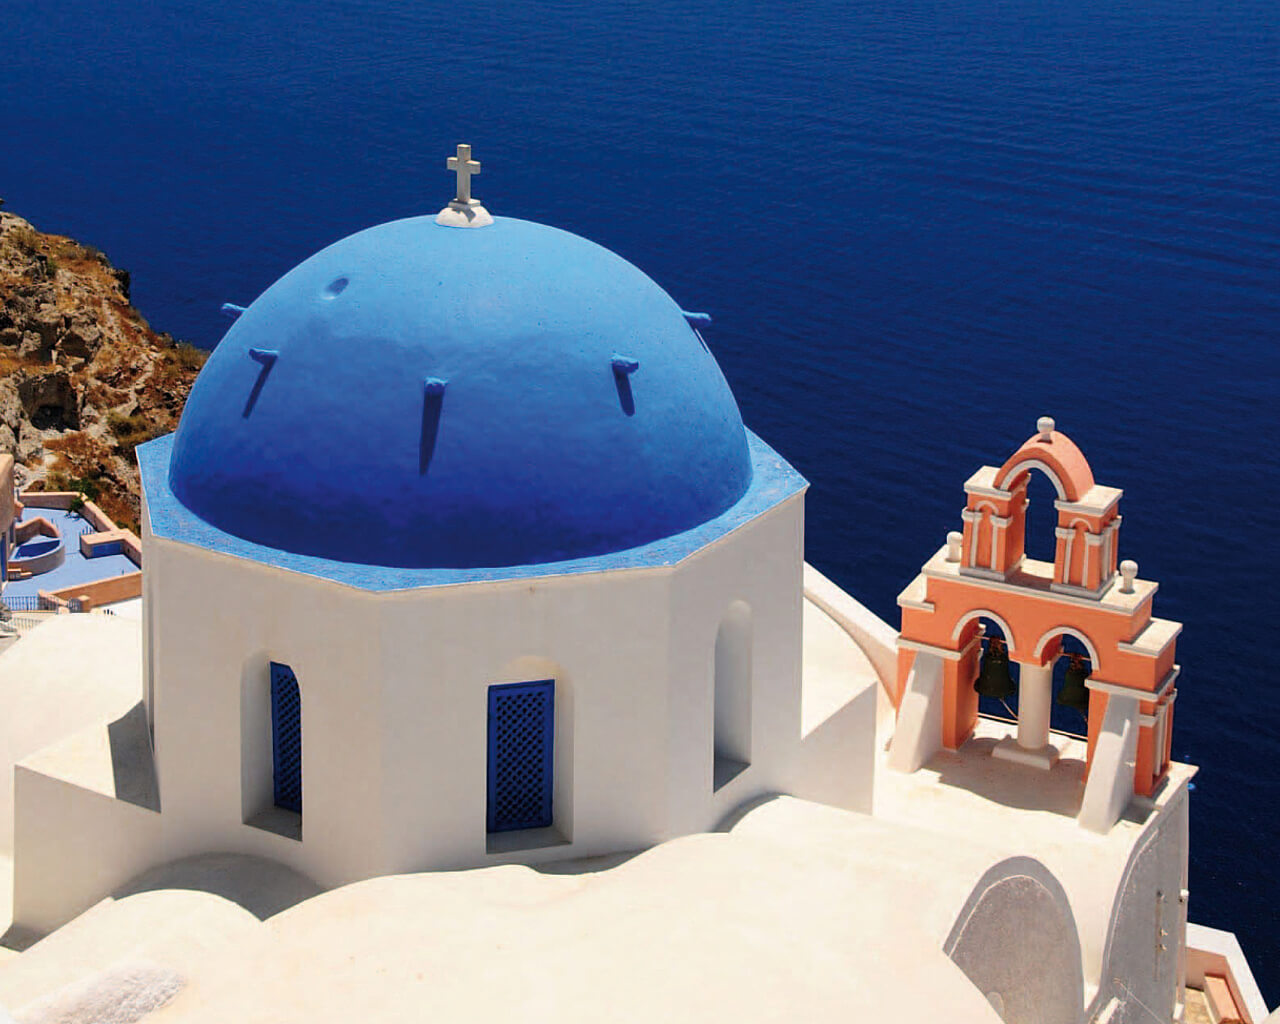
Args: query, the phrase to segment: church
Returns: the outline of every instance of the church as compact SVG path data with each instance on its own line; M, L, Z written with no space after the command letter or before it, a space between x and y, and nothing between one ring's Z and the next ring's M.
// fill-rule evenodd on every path
M616 1019L867 1019L1054 1022L1182 1020L1203 1005L1212 1019L1260 1021L1267 1014L1233 936L1187 924L1187 801L1194 768L1170 759L1179 625L1152 614L1157 587L1119 554L1119 489L1095 483L1084 453L1046 416L1017 451L968 477L961 521L900 596L901 624L885 624L804 561L805 479L748 426L692 314L634 265L589 240L546 225L491 214L470 191L481 164L458 146L455 197L438 213L367 228L306 259L241 310L197 380L176 432L141 446L143 603L140 640L127 623L61 615L0 656L0 665L43 664L57 700L59 663L84 634L123 670L115 713L47 726L40 747L11 760L12 946L26 951L0 963L0 1002L24 1021L142 998L141 1021L471 1018L598 1019L606 994L626 1006ZM1027 480L1043 472L1058 491L1055 562L1025 556ZM1055 702L1085 715L1082 734L1050 728ZM1017 696L1012 720L988 713L980 700ZM426 993L412 982L408 956L435 980Z

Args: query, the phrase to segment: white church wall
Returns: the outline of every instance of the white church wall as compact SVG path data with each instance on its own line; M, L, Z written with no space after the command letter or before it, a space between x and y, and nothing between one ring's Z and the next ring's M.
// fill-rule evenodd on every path
M148 547L148 573L154 575L155 592L165 595L152 612L153 713L156 756L168 860L213 849L278 859L330 886L378 872L382 861L381 758L369 754L379 749L378 645L374 605L349 588L154 538ZM269 736L266 674L271 660L291 666L298 680L302 706L302 771L304 796L301 843L276 830L244 824L255 815L270 779L270 748L255 750L254 740ZM254 770L267 774L253 784Z
M670 617L671 639L666 730L671 738L666 792L670 810L666 837L711 829L738 806L759 795L787 790L788 772L800 752L800 690L802 623L803 495L797 495L680 563L673 578ZM750 727L749 742L736 748L749 751L749 764L716 787L716 646L727 620L739 637L749 637L750 709L738 707L730 728Z
M671 836L709 829L745 800L791 786L799 757L803 501L798 495L674 567L371 593L147 535L148 585L146 680L162 814L140 832L125 818L101 828L123 834L124 852L100 858L90 887L110 887L158 864L213 850L279 860L328 887L380 874L520 861L529 862L644 848ZM555 679L553 828L489 835L486 826L489 688L494 684ZM301 695L302 814L273 809L269 676L272 661L291 666ZM749 766L717 790L713 773L716 732L716 646L728 618L734 649L720 667L749 678L749 696L723 721ZM35 886L28 894L42 923L80 908ZM50 814L83 831L86 814L57 797Z
M650 570L547 578L409 592L380 599L386 758L408 769L385 773L384 802L395 811L388 819L389 863L399 870L536 860L648 846L663 831L662 767L666 752L662 711L670 571ZM490 685L555 679L553 830L486 834L488 758L487 711Z
M672 835L709 828L745 798L782 787L799 742L799 674L803 502L798 496L671 569L623 571L376 594L149 537L149 573L163 599L152 612L155 742L169 856L221 849L279 859L327 885L384 873L556 858L641 848ZM490 685L543 678L556 679L554 829L491 836L486 831L487 703ZM713 787L715 639L734 601L750 608L750 768L718 793ZM300 842L289 837L288 815L270 810L270 721L266 685L270 661L287 663L297 675L302 702L303 800Z
M1105 941L1096 1007L1103 1007L1113 998L1117 1004L1111 1019L1117 1024L1136 1024L1148 1020L1151 1011L1171 1020L1181 993L1186 908L1181 895L1187 884L1188 830L1188 802L1185 788L1180 791L1132 850L1114 901L1106 903L1107 914L1094 934Z

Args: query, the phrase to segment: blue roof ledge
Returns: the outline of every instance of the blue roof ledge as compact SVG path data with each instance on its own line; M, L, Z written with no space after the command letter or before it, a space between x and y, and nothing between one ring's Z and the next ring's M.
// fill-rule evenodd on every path
M184 506L174 495L168 483L174 433L139 446L137 452L151 533L156 537L365 590L383 592L430 587L673 566L807 489L807 481L768 445L748 429L746 433L752 470L750 485L740 499L721 514L693 528L644 545L592 557L525 565L472 568L403 568L355 563L284 551L239 538L208 523Z

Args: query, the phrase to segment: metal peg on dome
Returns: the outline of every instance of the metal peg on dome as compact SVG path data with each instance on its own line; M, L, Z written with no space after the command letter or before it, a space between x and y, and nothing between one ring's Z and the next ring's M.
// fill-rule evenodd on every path
M634 396L631 385L630 376L638 370L640 365L637 359L616 353L612 356L611 365L618 396L622 410L627 417L633 416L636 410Z
M481 173L481 162L471 159L471 145L459 143L455 156L449 157L446 162L447 169L454 172L457 178L456 196L436 217L436 223L451 227L482 227L493 224L493 218L483 206L471 194L471 176Z
M1052 417L1046 416L1042 416L1037 421L1036 427L1039 434L1039 440L1043 442L1050 442L1056 426L1055 421Z
M269 375L277 361L279 357L279 350L257 347L249 347L248 352L250 359L259 364L260 369L244 405L242 412L242 418L247 418L251 415Z

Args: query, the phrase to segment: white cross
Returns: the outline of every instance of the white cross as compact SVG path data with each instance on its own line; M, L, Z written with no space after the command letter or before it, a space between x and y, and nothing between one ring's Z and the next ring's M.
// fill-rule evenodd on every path
M455 202L469 205L472 201L470 176L481 173L481 163L471 159L471 146L467 144L458 144L457 149L457 156L447 158L447 168L457 174L457 191Z

